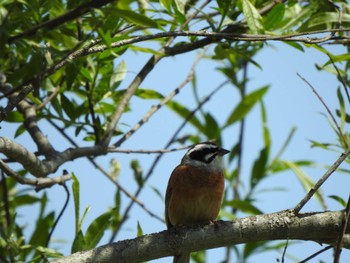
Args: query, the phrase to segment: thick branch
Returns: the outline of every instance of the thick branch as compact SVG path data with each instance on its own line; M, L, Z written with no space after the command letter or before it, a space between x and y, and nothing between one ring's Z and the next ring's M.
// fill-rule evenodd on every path
M64 163L78 158L92 156L99 156L107 153L107 148L101 147L102 146L83 147L71 149L68 149L62 152L57 152L48 159L40 160L35 154L31 152L23 146L9 139L4 137L0 137L0 152L6 155L10 159L15 161L19 163L29 172L36 177L45 177L49 174L54 172Z
M139 237L134 239L121 241L103 246L90 250L73 254L73 255L54 261L55 263L68 262L141 262L174 255L180 252L190 252L245 243L261 241L290 239L295 240L308 240L322 243L335 244L344 218L344 211L315 213L309 213L294 215L292 211L283 211L277 213L247 217L233 221L220 221L215 224L196 226L181 227L158 233ZM350 248L350 243L346 243L343 247ZM350 232L350 227L348 223L346 234Z
M19 112L23 115L24 121L24 126L30 135L37 146L39 153L47 157L51 156L55 151L53 147L47 138L43 133L39 127L37 121L37 115L35 107L24 99L27 94L25 94L21 101L17 101L18 98L22 98L19 96L19 92L14 92L9 96L9 100L16 106ZM3 84L5 85L0 85L0 91L4 93L11 92L12 86L8 84Z

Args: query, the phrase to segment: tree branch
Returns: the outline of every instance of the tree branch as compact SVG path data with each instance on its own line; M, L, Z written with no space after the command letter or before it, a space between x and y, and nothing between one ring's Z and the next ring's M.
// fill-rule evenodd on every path
M65 173L61 176L50 178L33 178L35 179L26 178L21 175L20 175L7 166L0 158L0 169L6 174L21 184L28 185L36 186L36 191L38 191L44 188L47 188L52 186L56 184L61 184L71 179L72 178L70 174Z
M331 212L309 213L295 215L292 211L288 210L271 214L253 216L231 221L220 221L215 224L195 226L178 227L173 229L149 235L145 235L134 239L126 240L106 245L90 250L73 254L67 257L52 261L56 263L79 262L141 262L174 255L180 252L191 252L245 243L273 240L282 240L286 239L295 240L308 240L323 243L335 244L344 218L344 211ZM350 248L350 243L346 243L343 247ZM349 223L346 233L350 233L350 227Z
M52 29L61 25L67 22L77 18L88 12L93 8L98 8L103 6L116 0L100 0L98 1L92 0L79 6L67 12L60 16L55 18L39 24L32 28L26 31L20 33L14 36L8 38L7 42L10 43L18 39L31 36L35 34L39 29L47 28L48 29Z
M340 155L340 156L334 163L327 171L318 181L309 191L305 196L296 206L293 210L296 214L300 212L300 211L307 202L311 199L314 194L322 185L329 177L340 165L349 155L350 153L350 148L345 152Z
M44 155L45 157L49 157L55 153L55 151L48 139L43 133L39 127L37 121L37 115L35 106L29 103L24 99L27 94L19 96L19 92L14 92L9 96L9 100L12 101L22 115L24 119L24 126L37 146L39 153ZM7 84L3 85L0 84L0 91L4 93L8 92L12 89L11 85ZM21 100L17 101L18 98L21 98Z

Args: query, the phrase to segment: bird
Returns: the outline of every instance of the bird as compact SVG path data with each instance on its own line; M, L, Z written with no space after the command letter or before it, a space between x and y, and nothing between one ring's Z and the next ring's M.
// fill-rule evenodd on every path
M201 142L190 147L183 157L180 164L173 170L169 179L166 191L165 200L165 220L168 229L178 226L189 225L203 223L214 222L219 214L224 190L224 168L221 157L230 152L220 147L216 144L212 142ZM190 260L190 254L181 254L174 257L173 263L188 263Z

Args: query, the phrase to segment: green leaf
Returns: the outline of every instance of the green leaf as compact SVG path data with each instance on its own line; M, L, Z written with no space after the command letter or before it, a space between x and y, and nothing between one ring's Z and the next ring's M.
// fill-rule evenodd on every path
M303 171L295 162L287 161L283 161L283 163L287 166L294 172L297 177L297 178L307 193L315 184ZM320 192L320 190L318 190L314 195L315 198L320 204L323 209L326 209L326 205L324 200Z
M347 202L342 198L339 196L335 195L332 195L328 196L328 197L336 201L341 205L344 207L345 207L347 206Z
M119 86L122 80L125 78L127 70L127 65L125 61L123 59L117 66L114 70L110 78L109 85L110 92L111 91L115 91Z
M350 59L350 53L344 53L346 54L336 55L331 55L332 59L334 63L339 62L348 62ZM332 63L331 60L328 60L325 64L324 66L328 65Z
M275 5L272 9L263 19L265 29L274 29L278 28L280 23L283 19L285 11L285 4L281 3Z
M263 214L261 213L263 212L253 205L251 200L245 200L233 199L233 200L225 202L224 201L224 206L229 206L233 208L237 209L243 212L249 214L254 215Z
M79 198L80 192L80 187L78 179L75 175L76 174L72 173L72 182L73 180L72 187L73 197L75 213L75 233L77 234L80 230L79 226L80 214L80 196Z
M79 223L78 226L78 227L79 232L82 228L83 223L87 215L90 210L91 207L89 206L87 206L84 211L82 218L81 218Z
M18 122L22 123L24 120L24 118L22 114L17 111L14 111L10 112L10 113L6 115L5 121L8 122Z
M176 11L177 11L183 15L185 15L185 7L186 1L184 0L173 0L173 3L174 1L176 7Z
M242 0L242 3L243 13L247 21L248 26L250 30L251 30L253 34L258 34L263 32L264 30L262 21L262 17L260 15L258 11L254 6L249 0Z
M135 95L141 98L146 99L163 99L164 97L163 95L158 92L154 90L148 89L138 89L135 93Z
M76 116L76 110L73 102L69 99L62 93L60 94L61 98L61 105L64 111L67 115L72 121L75 120Z
M340 117L340 128L342 132L344 132L344 128L346 119L346 112L344 99L342 95L340 87L338 87L337 91L337 95L339 103L340 111L339 109Z
M137 225L137 236L139 237L143 235L143 231L139 222L138 220Z
M35 227L36 227L31 238L29 242L29 244L36 246L46 246L48 235L54 220L54 212L51 212L45 217L39 219L36 223Z
M269 154L269 149L267 146L260 151L260 155L259 156L255 161L253 166L251 178L250 183L251 181L251 187L254 188L266 175L266 168L268 160Z
M16 131L14 137L16 138L22 134L27 131L24 126L22 123L21 126L20 124Z
M174 101L169 101L167 104L168 107L179 115L184 119L186 119L190 117L189 122L191 124L199 130L205 134L205 127L203 127L201 123L192 113L192 112L183 105Z
M263 101L260 101L261 108L261 112L263 128L263 135L265 146L266 148L270 148L271 143L271 139L270 134L267 123L267 117L265 107Z
M103 42L108 48L112 48L111 47L112 40L111 33L108 29L107 32L105 32L101 29L103 28L99 28L97 31Z
M328 23L338 23L339 19L339 13L337 12L320 12L318 13L317 13L311 17L307 24L307 28L312 28L317 27L326 28ZM343 13L341 17L341 21L342 25L349 24L350 22L350 15L345 13Z
M26 205L30 205L40 201L40 198L34 197L36 196L26 195L18 195L20 196L15 196L13 200L11 200L11 206L16 207Z
M112 210L104 213L98 217L91 223L86 232L85 237L86 246L85 249L91 249L95 247L101 239L106 229L110 226L112 217L113 217L114 210Z
M208 112L205 116L206 125L204 126L205 130L205 135L210 139L216 139L219 135L220 137L220 129L218 124L214 117L209 113ZM217 143L220 143L218 140Z
M173 13L171 11L171 8L173 0L160 0L160 4L168 11L169 14Z
M48 257L55 258L59 258L63 256L64 255L56 250L49 248L41 246L37 246L39 247L36 247L36 250L41 253L40 254L45 256Z
M76 235L72 244L71 253L73 253L81 251L86 250L86 244L84 236L81 230L79 230L76 234Z
M264 87L259 89L245 96L243 99L233 111L229 117L226 123L226 127L244 118L259 100L261 100L265 93L267 92L268 88L267 86Z
M142 169L138 161L139 160L133 159L135 160L132 160L130 165L133 171L135 181L136 181L139 187L142 187L144 182L143 180L142 173Z
M120 9L118 9L114 11L117 15L123 18L127 21L131 23L145 27L155 28L159 28L159 27L158 23L154 20L143 15L136 13L132 11Z

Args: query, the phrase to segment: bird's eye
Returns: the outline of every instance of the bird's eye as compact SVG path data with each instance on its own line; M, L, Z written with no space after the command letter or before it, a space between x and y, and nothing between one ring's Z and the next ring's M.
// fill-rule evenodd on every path
M217 147L198 147L197 149L195 148L189 151L189 157L193 160L201 161L202 162L209 163L213 161L217 155L219 150L219 148Z

